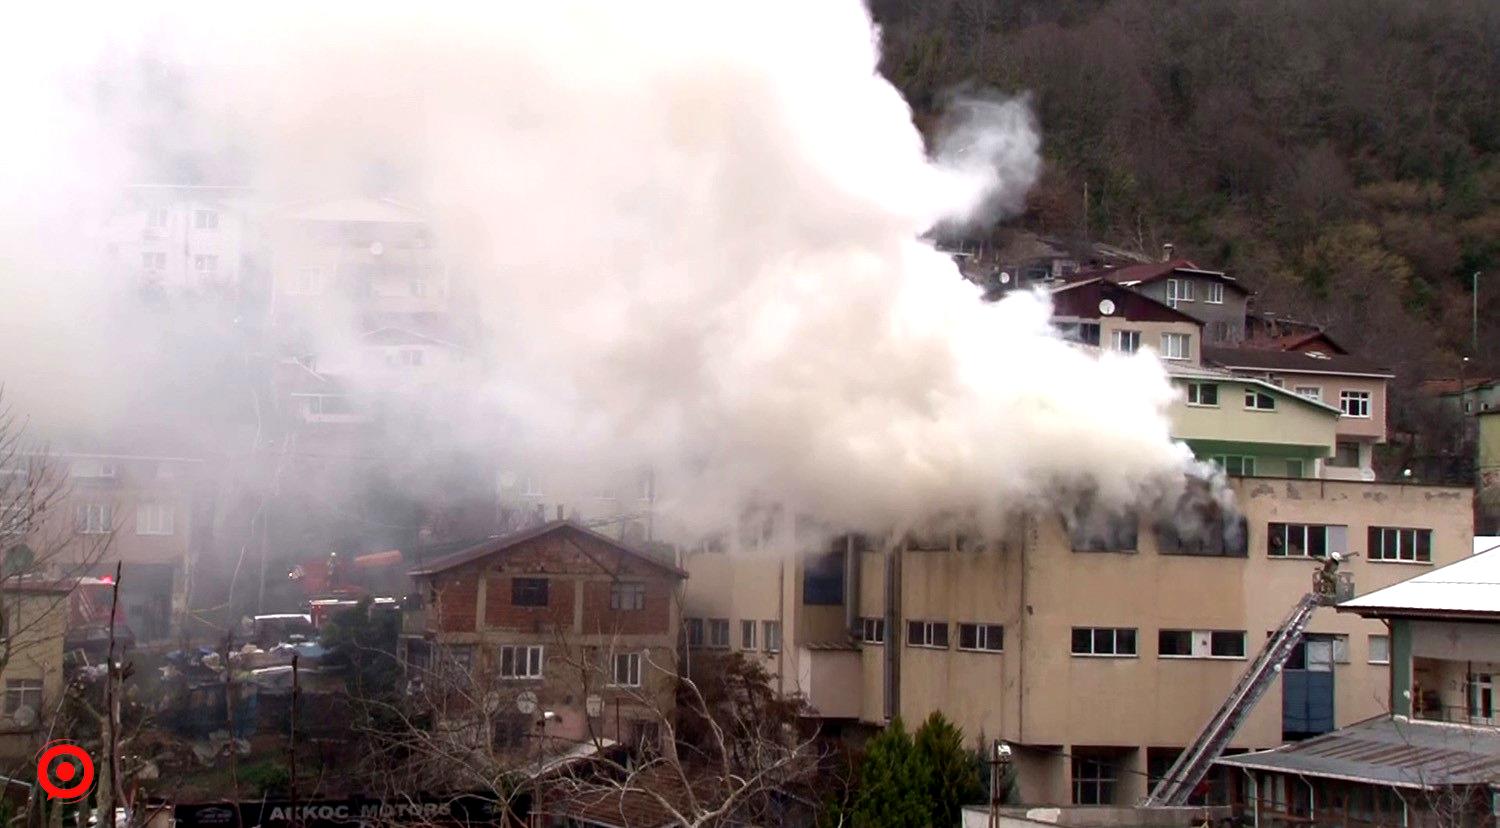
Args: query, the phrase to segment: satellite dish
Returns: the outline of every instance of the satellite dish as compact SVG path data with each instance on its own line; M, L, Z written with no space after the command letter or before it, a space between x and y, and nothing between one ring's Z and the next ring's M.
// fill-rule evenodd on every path
M586 709L587 715L591 718L597 718L602 715L603 707L603 698L597 694L590 694L586 699Z
M501 697L499 691L490 691L485 696L483 700L483 707L486 715L492 715L498 711L501 705Z
M532 691L527 690L519 694L516 699L516 706L519 712L525 715L531 715L537 710L538 704L538 700L536 694Z
M12 714L12 718L16 725L23 727L28 727L36 722L37 718L37 714L35 710L29 706L25 705L20 705Z
M375 256L379 256L383 254L383 245L381 242L377 241L372 243L369 249L371 254Z
M1003 284L1009 284L1012 278L1010 273L1002 271L1000 275L1000 282Z
M1116 304L1111 300L1106 298L1100 301L1098 307L1101 314L1108 316L1116 312Z

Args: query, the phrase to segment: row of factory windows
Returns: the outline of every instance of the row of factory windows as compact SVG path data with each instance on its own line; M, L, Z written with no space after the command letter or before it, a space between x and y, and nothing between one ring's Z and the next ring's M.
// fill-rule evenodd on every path
M1187 538L1173 524L1162 524L1155 527L1159 551L1168 554L1246 557L1249 551L1248 523L1242 518L1235 522L1211 521ZM1271 557L1299 557L1322 558L1331 553L1347 554L1348 550L1348 525L1267 523L1266 554ZM1430 528L1369 526L1366 533L1366 555L1370 560L1431 563L1434 531ZM1126 514L1090 521L1075 521L1070 530L1072 550L1080 552L1132 552L1138 550L1139 521L1135 515Z

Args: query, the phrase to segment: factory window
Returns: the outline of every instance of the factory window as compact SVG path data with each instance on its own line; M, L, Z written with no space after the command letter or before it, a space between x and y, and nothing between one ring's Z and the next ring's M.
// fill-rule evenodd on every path
M1420 562L1431 562L1432 544L1432 529L1400 528L1371 526L1368 530L1368 556L1373 560Z
M1390 641L1387 635L1370 634L1368 638L1368 662L1372 664L1390 664Z
M908 621L908 646L947 649L948 645L949 632L947 622L937 621Z
M1134 353L1139 350L1141 334L1139 330L1114 330L1112 334L1112 346L1113 350L1125 353Z
M110 504L104 503L86 503L75 506L75 528L78 533L85 534L106 534L112 531L112 508Z
M781 625L779 621L763 621L763 644L765 651L772 653L780 652L782 646Z
M1268 411L1275 410L1276 404L1274 397L1269 394L1254 388L1245 388L1244 407L1248 410L1259 410Z
M1219 406L1218 383L1196 382L1187 384L1187 403L1192 406L1215 407Z
M688 618L684 620L687 633L687 645L691 648L696 648L704 646L704 620L701 618Z
M543 645L503 645L500 649L500 674L503 679L539 679L543 678L544 650Z
M1108 656L1133 657L1137 655L1136 632L1135 628L1105 628L1073 627L1072 632L1072 654L1076 656Z
M1096 755L1089 755L1075 751L1072 759L1073 803L1077 805L1106 805L1114 803L1114 791L1117 779L1116 760L1114 756Z
M645 584L636 582L623 582L611 584L610 605L611 610L636 611L644 609L646 588Z
M1340 407L1343 415L1353 418L1370 418L1370 391L1340 391Z
M213 230L218 228L219 222L219 215L216 211L210 210L194 210L194 225L195 229L204 230Z
M1267 533L1267 554L1274 557L1307 557L1324 558L1331 552L1343 553L1347 551L1347 527L1336 525L1312 525L1281 523L1269 523Z
M39 679L8 679L5 686L5 715L10 716L15 714L17 710L24 706L30 708L33 713L40 713L41 707L43 682Z
M613 666L611 686L624 687L641 687L641 667L642 659L640 653L618 653L613 656Z
M808 605L829 606L842 605L844 596L844 574L845 542L843 538L838 538L832 543L833 549L826 554L809 558L805 565L803 580L803 603Z
M1004 638L1002 625L994 624L966 623L960 623L958 648L962 650L998 652L1003 651Z
M546 607L549 602L549 580L544 578L514 578L511 583L512 591L511 602L513 606L524 607Z
M729 620L721 618L709 618L708 623L708 646L714 648L726 648L730 646Z
M1162 333L1161 338L1161 356L1166 359L1179 360L1186 360L1191 358L1191 335L1182 333Z
M153 503L141 503L137 507L136 534L141 535L172 535L174 531L174 509L171 504Z
M1206 302L1212 304L1223 304L1224 300L1224 284L1216 282L1210 282L1207 286L1207 291Z
M157 251L155 252L142 252L142 266L145 271L158 272L166 269L166 253Z
M1085 503L1077 508L1071 515L1065 514L1065 521L1070 534L1072 549L1079 552L1136 551L1138 544L1138 517L1134 512L1116 513Z
M861 619L861 640L868 644L884 644L885 621L883 618L866 617Z
M1158 656L1164 658L1225 658L1242 659L1245 655L1245 631L1203 630L1160 630L1158 634Z
M756 649L756 644L757 622L753 620L741 620L741 646L743 650L752 651Z

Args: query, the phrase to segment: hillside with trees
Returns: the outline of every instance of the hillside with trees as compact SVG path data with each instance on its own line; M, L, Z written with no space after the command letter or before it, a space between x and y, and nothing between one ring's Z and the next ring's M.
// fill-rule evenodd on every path
M977 86L1031 96L1041 127L1047 166L1023 216L1008 223L1066 238L1104 242L1152 253L1168 242L1203 266L1225 269L1257 291L1257 307L1322 323L1347 347L1384 362L1398 372L1392 428L1407 428L1417 408L1400 404L1420 378L1500 372L1500 176L1500 5L1490 0L1312 0L1160 2L1156 0L871 0L886 50L882 70L908 95L920 125L932 124L949 96ZM1470 345L1471 278L1481 270L1477 348Z

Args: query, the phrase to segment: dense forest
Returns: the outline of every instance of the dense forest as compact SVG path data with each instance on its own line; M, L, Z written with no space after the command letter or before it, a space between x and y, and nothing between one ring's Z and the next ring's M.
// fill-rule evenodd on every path
M907 94L920 124L932 123L950 96L977 87L1030 96L1041 124L1047 168L1023 216L1008 222L1062 237L1107 242L1142 251L1159 251L1166 241L1203 266L1225 269L1257 291L1257 307L1320 322L1348 346L1398 370L1398 395L1407 396L1420 378L1500 372L1500 47L1500 3L1483 0L871 0L885 47L883 72ZM1478 344L1471 345L1471 284L1479 271Z

